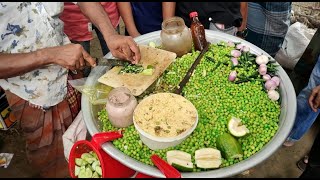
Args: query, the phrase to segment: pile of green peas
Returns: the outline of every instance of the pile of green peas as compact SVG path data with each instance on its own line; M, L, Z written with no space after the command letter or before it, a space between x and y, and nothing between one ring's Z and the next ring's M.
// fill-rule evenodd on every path
M227 46L223 44L211 44L208 51L198 65L189 81L183 89L183 95L194 104L198 112L199 120L197 127L191 135L184 141L175 147L153 151L143 144L138 134L133 125L121 130L125 130L122 138L113 141L113 144L121 151L127 155L143 163L154 166L149 156L156 154L166 160L166 152L170 150L180 150L191 154L193 163L195 163L194 155L196 150L209 147L216 148L216 138L224 132L228 132L227 123L232 116L240 118L242 122L249 129L250 133L243 137L237 138L245 155L241 158L229 160L222 158L222 165L219 167L226 167L248 158L263 148L264 145L270 141L277 131L280 113L280 104L269 99L261 81L250 81L238 84L228 81L228 77L231 70L230 51L235 48ZM164 73L161 78L160 85L156 88L161 88L168 92L173 89L168 87L176 87L180 82L198 55L199 51L192 51L192 52L176 60ZM108 119L106 110L103 110L98 113L99 120L103 122L102 131L120 130L113 127ZM205 171L194 166L193 172ZM258 71L253 66L252 71ZM242 71L239 67L236 71Z

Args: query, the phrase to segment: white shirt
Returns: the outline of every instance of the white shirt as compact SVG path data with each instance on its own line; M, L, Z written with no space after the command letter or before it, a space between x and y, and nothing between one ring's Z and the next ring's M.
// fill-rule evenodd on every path
M58 17L63 10L63 2L0 2L0 32L1 36L0 43L0 53L22 53L29 52L48 47L59 46L70 43L69 39L67 37L63 32L63 23ZM65 98L67 91L67 76L68 70L59 65L53 64L49 65L18 76L6 79L0 79L0 86L4 89L8 90L33 104L45 107L53 106L59 103Z

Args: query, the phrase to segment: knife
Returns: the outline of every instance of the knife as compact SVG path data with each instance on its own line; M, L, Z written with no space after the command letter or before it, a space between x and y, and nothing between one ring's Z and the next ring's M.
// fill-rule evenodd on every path
M206 45L194 62L191 67L188 71L183 79L180 83L178 87L174 92L174 93L179 94L181 94L183 88L189 80L196 67L200 62L200 61L205 53L206 53L210 44L208 41Z
M105 58L101 57L103 58L98 58L97 61L97 66L110 66L111 68L115 66L123 66L127 63L130 63L130 61L121 59L117 59Z

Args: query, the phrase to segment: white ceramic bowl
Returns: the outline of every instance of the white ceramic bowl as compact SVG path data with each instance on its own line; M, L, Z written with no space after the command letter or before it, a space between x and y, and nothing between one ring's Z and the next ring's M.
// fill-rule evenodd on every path
M164 149L178 145L183 141L193 132L196 127L198 123L198 112L197 115L196 120L193 126L186 131L175 137L156 137L149 134L144 131L136 124L134 119L133 118L134 125L139 134L141 141L152 150Z
M133 122L135 127L139 134L141 141L152 150L167 149L165 148L173 147L179 144L184 140L193 132L196 127L198 123L198 113L196 109L192 103L188 100L181 96L182 97L190 103L196 111L196 119L193 125L188 129L182 133L177 136L173 137L157 137L153 135L148 133L141 128L139 126L136 122L134 118L136 116L133 116ZM145 100L149 98L154 95L152 95L144 99ZM162 94L173 94L171 93L159 93ZM156 95L160 95L158 94L154 94ZM139 103L138 106L136 108L139 106Z

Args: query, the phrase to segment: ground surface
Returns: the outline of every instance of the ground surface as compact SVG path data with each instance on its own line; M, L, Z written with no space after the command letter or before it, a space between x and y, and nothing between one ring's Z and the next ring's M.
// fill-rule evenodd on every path
M298 177L302 172L296 167L296 162L308 152L312 145L315 135L319 128L319 123L314 125L302 139L292 147L281 147L269 158L253 168L241 174L234 176L239 178L260 177L278 177L282 178L286 177L290 178L294 177ZM36 176L36 171L29 166L27 162L25 151L25 141L23 137L20 133L21 132L18 123L9 130L7 131L0 131L0 137L5 143L1 146L0 144L0 153L13 153L14 156L8 168L6 169L0 167L0 177L3 178L7 177L10 178L23 178L32 177ZM299 2L294 2L293 9L298 12L303 13L309 15L311 11L302 7L313 5L313 3ZM94 57L102 57L102 54L100 46L96 37L92 40L91 55ZM121 29L120 33L123 34L124 33L123 24L121 24Z

